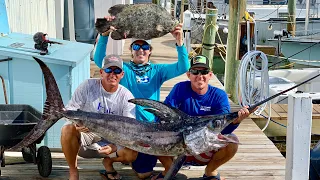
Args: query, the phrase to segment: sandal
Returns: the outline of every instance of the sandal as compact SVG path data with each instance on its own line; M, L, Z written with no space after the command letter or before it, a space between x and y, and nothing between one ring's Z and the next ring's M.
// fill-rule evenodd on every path
M107 176L109 175L112 175L114 177L119 174L118 173L117 171L109 171L111 172L104 170L100 170L102 171L99 171L100 175L105 179L108 180L121 180L122 177L120 175L120 178L111 179Z
M207 176L204 174L202 178L202 180L221 180L220 175L220 173L219 173L215 176Z

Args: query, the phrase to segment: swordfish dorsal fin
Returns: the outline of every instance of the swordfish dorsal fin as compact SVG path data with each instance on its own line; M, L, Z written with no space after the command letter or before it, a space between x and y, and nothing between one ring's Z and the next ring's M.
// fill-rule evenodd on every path
M42 71L44 78L46 90L46 97L47 95L46 101L44 105L43 112L41 119L34 127L24 139L18 143L18 144L11 148L9 149L17 149L28 146L36 141L45 134L46 131L62 117L62 113L60 113L64 107L63 101L55 79L51 71L44 62L37 58L33 57L36 60L40 67Z
M163 124L164 127L165 125L165 129L170 129L177 126L178 125L182 124L184 120L183 119L187 117L188 117L188 115L178 109L171 107L168 105L164 103L157 101L148 99L136 98L134 99L130 99L129 102L142 106L147 107L145 110L152 113L159 118L159 119L158 123Z

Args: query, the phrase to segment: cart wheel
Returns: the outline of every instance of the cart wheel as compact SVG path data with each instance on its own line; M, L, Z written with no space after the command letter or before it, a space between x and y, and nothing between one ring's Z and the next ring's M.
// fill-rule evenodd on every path
M47 177L51 174L52 168L52 162L51 153L49 148L45 146L41 146L38 150L37 157L37 163L39 174L43 177Z

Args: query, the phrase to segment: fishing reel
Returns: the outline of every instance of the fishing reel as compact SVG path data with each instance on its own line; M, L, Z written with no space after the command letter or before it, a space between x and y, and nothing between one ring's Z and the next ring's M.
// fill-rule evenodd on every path
M34 49L40 50L40 55L44 55L48 54L48 47L50 43L50 45L53 44L63 44L58 42L48 40L47 34L40 32L36 32L38 33L34 34L33 39L35 43L34 47L36 48Z

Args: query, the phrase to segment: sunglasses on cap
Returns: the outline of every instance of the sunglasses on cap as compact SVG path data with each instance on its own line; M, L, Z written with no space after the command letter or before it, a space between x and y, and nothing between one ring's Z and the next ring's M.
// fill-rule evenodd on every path
M150 50L150 45L148 44L138 45L140 44L133 44L132 47L132 49L136 51L140 50L140 48L143 50Z
M115 73L113 74L121 74L122 73L122 69L118 68L113 69L109 67L109 68L104 69L104 72L109 74L113 72Z
M194 69L190 69L189 72L194 75L199 75L199 74L203 75L207 75L210 71L209 69L200 70Z

